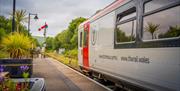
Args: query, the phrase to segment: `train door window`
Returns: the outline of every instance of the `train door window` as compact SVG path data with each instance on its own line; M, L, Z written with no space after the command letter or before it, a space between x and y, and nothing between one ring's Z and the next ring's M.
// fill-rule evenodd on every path
M124 43L131 42L135 41L136 33L135 29L136 31L136 8L134 7L130 9L117 15L117 20L116 35L116 42L117 44L121 43L119 44Z
M83 42L83 46L86 47L87 45L87 31L84 31Z
M180 2L175 2L178 0L171 1L173 0L154 0L145 4L144 7L145 7L144 10L145 11L143 21L144 22L143 26L144 30L143 35L143 40L152 40L157 39L172 38L179 37L180 35ZM152 5L151 8L149 8L150 6L148 5ZM168 4L169 1L169 6ZM174 5L173 3L174 1Z
M80 47L82 47L82 32L80 32Z

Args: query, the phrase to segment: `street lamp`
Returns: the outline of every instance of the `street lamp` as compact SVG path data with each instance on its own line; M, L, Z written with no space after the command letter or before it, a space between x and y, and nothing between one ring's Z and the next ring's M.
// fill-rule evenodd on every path
M37 14L35 14L29 13L28 20L28 31L30 34L30 16L32 15L36 16L34 18L36 21L38 18Z
M16 31L15 30L15 17L16 5L16 0L13 0L13 12L12 25L12 32Z

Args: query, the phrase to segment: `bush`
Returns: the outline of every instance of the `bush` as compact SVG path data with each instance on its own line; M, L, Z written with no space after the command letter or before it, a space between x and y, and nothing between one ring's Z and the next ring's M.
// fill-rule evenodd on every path
M24 35L25 34L16 33L16 32L12 34L10 34L2 39L2 41L1 45L3 49L3 51L4 51L8 52L10 57L13 58L19 58L26 57L30 54L30 50L32 43L32 42L29 37Z
M64 53L65 56L74 57L72 58L77 58L78 54L78 50L76 49L72 49L74 50L69 50Z
M9 56L7 52L0 51L0 59L3 58L9 58Z
M2 28L0 28L0 42L1 40L6 34L4 29Z

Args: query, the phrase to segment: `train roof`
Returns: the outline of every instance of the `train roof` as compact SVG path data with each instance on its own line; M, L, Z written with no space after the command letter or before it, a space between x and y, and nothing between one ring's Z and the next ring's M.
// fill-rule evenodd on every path
M93 21L109 13L122 5L131 0L115 0L114 2L104 8L105 9L99 10L87 20L84 22L79 25L82 26L85 24L85 23Z

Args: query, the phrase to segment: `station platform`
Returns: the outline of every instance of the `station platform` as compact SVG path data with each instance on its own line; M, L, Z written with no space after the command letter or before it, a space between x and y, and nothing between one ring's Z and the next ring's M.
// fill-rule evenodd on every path
M33 60L33 77L41 77L45 79L46 85L46 91L108 91L111 90L107 88L91 79L76 71L69 67L54 59L50 58L37 58Z

